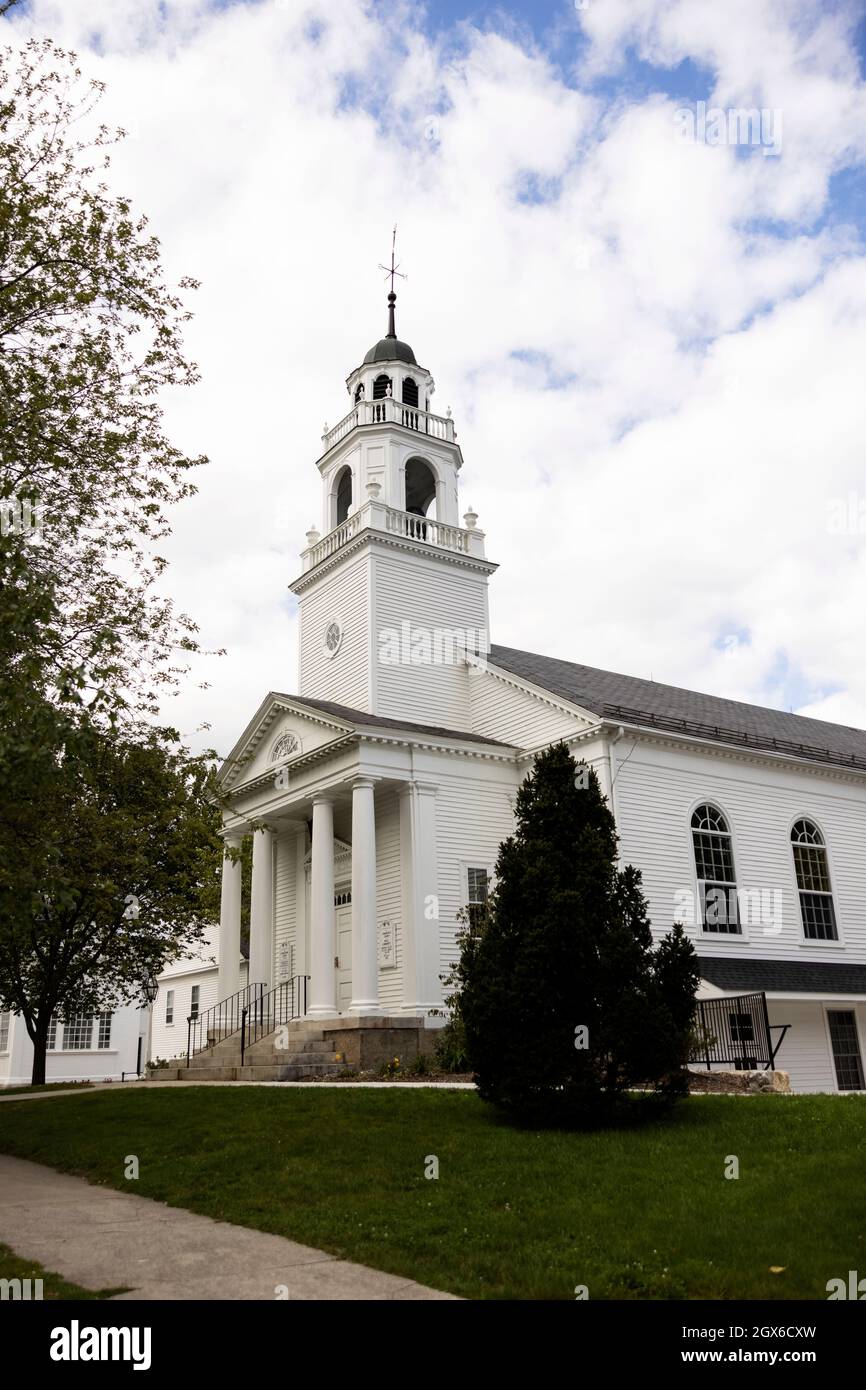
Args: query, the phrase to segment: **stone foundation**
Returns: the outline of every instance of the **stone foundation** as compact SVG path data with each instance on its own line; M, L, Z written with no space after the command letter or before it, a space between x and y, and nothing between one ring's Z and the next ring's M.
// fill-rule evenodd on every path
M711 1071L689 1071L689 1089L691 1094L708 1093L758 1094L777 1093L791 1093L789 1073L779 1070L741 1071L720 1069Z
M347 1069L362 1071L377 1071L385 1064L399 1058L401 1069L405 1069L422 1053L432 1060L435 1031L425 1027L422 1018L342 1018L323 1020L317 1025L336 1045L336 1052Z

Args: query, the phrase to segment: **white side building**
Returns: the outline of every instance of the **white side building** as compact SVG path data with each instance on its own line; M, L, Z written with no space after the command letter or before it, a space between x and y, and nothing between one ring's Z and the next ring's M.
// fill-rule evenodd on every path
M147 1057L147 1009L126 1005L113 1012L52 1021L46 1057L46 1083L133 1079L139 1074L144 1074ZM32 1077L33 1047L22 1016L0 1011L0 1087L29 1085Z

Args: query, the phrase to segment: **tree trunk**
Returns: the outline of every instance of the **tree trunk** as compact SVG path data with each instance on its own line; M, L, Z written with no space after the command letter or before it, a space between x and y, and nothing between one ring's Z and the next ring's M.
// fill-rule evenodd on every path
M31 1078L31 1085L40 1085L45 1083L46 1077L46 1060L48 1029L50 1021L50 1017L44 1021L41 1017L37 1020L32 1040L34 1049L33 1056L33 1064Z

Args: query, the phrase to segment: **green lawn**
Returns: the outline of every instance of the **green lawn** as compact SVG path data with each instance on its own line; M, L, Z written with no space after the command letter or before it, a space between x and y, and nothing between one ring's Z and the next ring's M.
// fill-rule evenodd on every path
M126 1290L122 1288L107 1289L93 1291L69 1282L59 1275L45 1269L38 1263L20 1258L7 1246L0 1242L0 1279L43 1280L42 1296L43 1300L85 1300L104 1299ZM31 1283L31 1298L35 1298L35 1288Z
M671 1120L634 1131L573 1134L514 1130L503 1126L473 1092L293 1089L200 1088L121 1093L99 1092L78 1099L0 1106L0 1148L107 1184L236 1223L274 1232L470 1298L573 1298L575 1285L588 1285L589 1298L826 1298L826 1280L866 1268L866 1185L863 1181L866 1097L695 1097L683 1103ZM129 1183L123 1176L126 1155L140 1159L140 1179ZM432 1154L439 1160L439 1180L424 1179L425 1161ZM728 1155L739 1158L740 1179L723 1177Z

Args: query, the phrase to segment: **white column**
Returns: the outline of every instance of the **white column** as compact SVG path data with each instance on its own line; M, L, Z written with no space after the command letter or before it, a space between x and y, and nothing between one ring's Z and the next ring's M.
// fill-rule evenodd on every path
M401 863L403 884L403 1014L424 1015L442 1005L439 940L440 922L437 863L435 784L411 783L402 791L400 806Z
M273 834L269 829L261 828L254 833L251 885L249 982L253 984L264 984L266 989L271 987L273 972Z
M374 785L376 779L360 776L353 783L352 824L352 996L349 1013L363 1015L379 1013L378 982L375 810Z
M221 883L221 902L218 944L218 1001L224 1000L239 990L239 969L241 942L241 863L239 858L234 862L227 857L224 849ZM239 834L227 834L224 838L224 847L239 850L242 840Z
M323 1018L337 1016L336 999L334 881L333 801L330 797L322 795L313 798L313 817L311 875L311 908L310 979L308 1016Z

